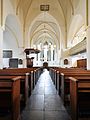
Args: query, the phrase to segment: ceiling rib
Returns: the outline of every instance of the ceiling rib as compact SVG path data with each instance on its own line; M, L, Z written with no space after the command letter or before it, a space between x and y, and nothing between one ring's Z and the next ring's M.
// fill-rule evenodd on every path
M23 28L23 42L25 45L25 28L26 18L28 14L30 7L32 3L32 0L31 0L28 8L27 9L27 10L24 21Z
M49 25L56 33L55 29L53 29L53 27L48 23L56 24L54 22L50 22L40 21L41 23L37 26L36 27L34 31L33 29L33 34L35 30L36 31L39 26L43 24L45 24Z
M22 0L19 0L19 1L16 8L16 15L18 15L18 11L20 4Z
M53 38L53 39L56 45L55 37L54 39L53 35L51 35L52 31L51 33L47 32L50 37ZM42 34L40 32L40 35L37 35L37 39L33 42L37 41L38 37ZM32 39L30 40L30 44L31 46ZM56 37L55 35L56 39L58 38ZM59 45L59 40L58 43ZM41 32L42 32L42 31L41 30Z
M43 28L39 30L34 33L31 37L32 40L33 36L41 31L46 30L51 32L56 36L57 40L59 39L57 35L51 30L46 28Z
M64 11L62 6L60 0L58 0L60 6L62 10L65 21L66 24L66 19Z
M32 3L32 0L31 0L27 9L27 10L24 21L24 27L23 25L24 29L24 33L25 31L25 25L27 16Z
M65 41L65 48L67 48L67 23L65 15L64 10L61 4L60 0L58 0L60 6L62 10L65 21L65 36L66 34Z
M74 9L73 5L72 0L69 0L71 5L72 11L72 15L74 15Z
M31 44L33 36L36 36L34 35L38 33L43 30L45 30L43 29L45 28L41 29L35 32L31 37L30 44ZM50 30L51 34L52 32L54 36L55 34L56 39L57 37L58 44L59 42L58 36L51 30L49 29L45 29L49 31L47 31L48 35Z

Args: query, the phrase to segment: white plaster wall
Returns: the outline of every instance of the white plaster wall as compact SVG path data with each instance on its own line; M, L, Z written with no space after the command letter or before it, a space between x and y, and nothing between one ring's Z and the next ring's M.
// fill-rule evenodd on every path
M5 30L3 36L3 49L6 50L12 50L13 52L13 56L11 57L21 59L25 59L25 55L23 51L24 51L22 47L23 45L22 34L20 30L20 27L16 18L14 17L16 16L10 15L9 15L6 20L5 26ZM3 59L3 67L8 67L9 63L9 60L7 59ZM24 66L20 66L18 67L22 67Z
M65 68L65 67L69 68L70 67L77 67L77 60L82 59L88 58L87 57L86 51L85 53L83 53L71 56L64 58L60 59L60 64L61 62L60 66ZM64 59L68 59L69 62L68 65L64 65Z
M13 57L18 57L18 53L17 50L18 52L18 47L14 36L8 31L5 31L4 34L3 47L3 49L9 49L13 50ZM15 52L16 52L16 53L15 54Z
M16 16L16 12L15 9L12 4L10 0L3 0L3 24L5 28L5 24L9 26L10 28L11 26L11 28L15 34L17 38L19 45L21 48L23 45L23 35L22 24L18 16Z
M11 57L16 58L20 58L18 59L22 58L20 59L25 59L25 55L22 48L18 48L18 47L15 37L10 33L11 32L7 30L7 31L4 32L4 36L3 45L3 49L6 50L12 50L13 52L13 56ZM3 62L5 63L2 63L6 65L8 60L8 58L6 62L5 58ZM4 67L5 67L5 66L4 65Z
M7 26L9 30L10 28L10 30L14 36L16 40L18 43L18 47L23 47L23 36L20 23L19 19L14 15L10 14L9 14L6 19L5 27L7 28Z
M8 15L6 19L5 28L4 34L4 38L3 43L4 41L3 48L6 49L13 49L15 51L13 55L15 56L13 57L19 57L19 51L23 52L20 50L22 50L23 44L22 34L20 30L20 25L18 21L14 15Z
M3 25L5 25L6 18L8 15L9 14L14 14L14 10L12 5L10 1L11 0L3 0Z
M70 68L72 65L72 61L71 57L67 57L65 58L61 58L60 61L60 66L64 68ZM64 65L64 59L68 59L68 64L66 65Z
M88 58L87 57L86 51L85 53L78 54L70 57L71 59L71 66L73 67L77 67L77 60L82 59Z
M4 62L4 64L5 62L7 67L8 65L8 58L7 60L5 59L2 60L2 49L6 49L4 50L9 49L10 51L10 48L13 52L13 57L16 58L20 58L24 59L25 58L25 54L23 52L23 47L22 49L23 45L23 38L22 25L19 20L19 18L20 17L16 16L15 7L13 6L11 1L9 0L3 0L3 13L2 15L4 16L0 16L0 18L3 17L2 19L3 21L3 26L2 26L4 29L5 30L3 34L3 32L1 29L0 34L0 39L1 37L0 42L0 47L1 45L0 50L0 63ZM2 68L3 64L0 64L0 68ZM1 23L1 18L0 21ZM0 12L1 14L1 10ZM7 29L6 27L7 25Z
M78 30L79 30L80 26L82 26L84 24L85 26L86 22L86 0L80 0L76 2L78 2L78 4L76 5L74 5L74 15L71 16L71 19L69 19L68 24L68 29L67 42L69 48L70 42L73 38Z
M1 0L0 1L0 27L1 25L1 14L2 16L1 11Z
M3 30L4 29L0 28L0 68L3 68L3 61L2 56L3 58L3 52L2 50L3 46L2 48L3 44Z
M9 1L11 0L3 0L3 23L5 30L3 36L3 49L7 50L5 49L10 50L10 48L13 52L13 58L19 58L24 59L25 55L23 52L23 47L22 49L23 45L23 39L22 26L21 28L22 24L20 22L19 18L20 17L16 16L15 10L11 2ZM3 68L4 66L4 65L8 67L8 59L3 59Z

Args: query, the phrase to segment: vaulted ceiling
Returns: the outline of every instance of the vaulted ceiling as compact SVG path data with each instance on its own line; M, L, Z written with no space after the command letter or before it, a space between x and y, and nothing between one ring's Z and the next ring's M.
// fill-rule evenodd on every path
M21 10L23 14L23 20L25 24L28 23L26 24L30 24L35 17L42 12L40 10L40 5L43 4L49 4L50 6L50 10L47 12L49 13L54 17L56 18L59 23L61 22L63 24L62 22L66 22L67 14L67 8L68 10L70 6L72 10L72 14L74 12L73 3L73 1L71 0L13 0L16 5L15 8L16 6L16 13L19 14Z
M37 38L37 41L42 35L43 37L46 31L48 35L54 41L55 38L58 41L56 42L58 45L59 41L58 43L60 36L60 30L64 37L65 37L67 33L67 17L71 16L71 14L74 14L74 5L77 5L78 0L12 0L11 1L15 9L16 13L16 16L17 14L22 22L23 28L23 29L27 34L30 38L31 35L30 42ZM40 9L40 5L49 5L49 11L41 11ZM52 37L51 35L52 33Z

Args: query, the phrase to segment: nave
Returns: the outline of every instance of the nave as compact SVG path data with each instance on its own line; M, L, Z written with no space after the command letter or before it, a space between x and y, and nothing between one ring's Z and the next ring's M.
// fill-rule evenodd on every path
M49 73L50 72L45 69L42 74L41 74L37 83L34 90L33 91L31 97L30 97L26 106L23 112L22 111L21 120L71 120L70 116L68 115L67 111L63 105L62 101L58 94L57 93L56 89L49 74Z

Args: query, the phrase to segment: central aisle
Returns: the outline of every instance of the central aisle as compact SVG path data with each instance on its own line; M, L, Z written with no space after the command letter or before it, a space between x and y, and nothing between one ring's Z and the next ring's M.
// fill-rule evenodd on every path
M43 73L41 75L37 83L35 88L32 93L31 97L30 97L27 105L21 116L21 120L71 120L65 108L62 103L61 99L60 99L59 95L58 95L53 83L49 74L49 73L50 72L45 69Z

